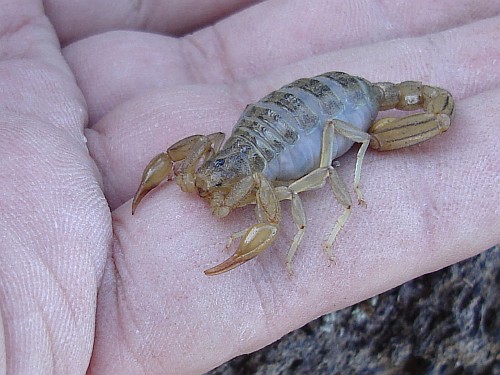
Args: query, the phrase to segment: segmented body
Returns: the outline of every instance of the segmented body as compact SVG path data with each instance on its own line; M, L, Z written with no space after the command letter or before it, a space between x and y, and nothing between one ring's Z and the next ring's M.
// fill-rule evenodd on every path
M290 273L292 259L303 237L307 225L305 212L299 193L320 188L329 180L335 199L344 208L324 244L329 259L333 259L332 247L336 237L350 215L353 204L348 189L331 162L347 151L355 142L359 144L354 172L353 189L360 204L364 204L360 180L362 163L368 147L382 151L394 150L418 144L446 131L450 125L454 107L453 97L447 90L413 81L407 81L395 84L388 82L370 83L362 78L339 72L330 72L311 78L299 79L271 93L254 104L248 105L236 124L231 135L223 146L224 134L219 132L206 135L194 135L184 138L153 158L144 171L141 182L132 202L132 213L143 197L163 180L174 177L183 191L196 193L208 201L215 217L225 217L236 208L256 204L256 224L231 236L228 245L236 238L241 238L236 252L223 262L205 271L208 276L226 272L253 258L269 247L277 237L282 217L280 201L290 200L292 217L297 229L287 254L285 262ZM419 112L400 117L385 117L375 121L378 111L389 109Z
M248 105L236 124L230 137L220 151L200 169L205 174L209 173L208 169L212 168L216 174L221 170L232 171L225 178L231 178L235 175L250 175L254 172L261 172L270 180L290 180L299 178L317 167L320 158L323 127L329 120L336 119L349 123L366 132L378 113L378 99L371 85L363 79L340 72L330 72L311 78L299 79L271 93L254 104ZM339 157L351 147L354 143L341 135L336 135L336 147L333 158Z

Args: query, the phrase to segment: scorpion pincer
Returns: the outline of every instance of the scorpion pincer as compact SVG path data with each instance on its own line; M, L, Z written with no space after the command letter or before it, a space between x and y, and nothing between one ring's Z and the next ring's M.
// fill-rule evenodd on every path
M269 247L277 238L282 217L279 201L290 200L293 221L298 228L284 261L290 273L292 259L303 237L306 226L306 217L299 193L320 188L328 180L336 199L343 209L324 245L329 259L333 259L332 246L337 235L346 222L351 212L352 202L346 186L337 173L335 159L341 156L355 143L361 144L357 154L354 177L354 190L359 204L364 202L360 184L361 168L367 147L383 151L392 150L417 144L449 129L455 102L448 91L413 81L398 83L371 83L362 78L339 72L330 72L311 78L299 79L272 92L254 104L248 105L234 127L231 136L223 143L225 134L193 135L179 141L152 159L145 169L141 182L132 204L132 214L146 194L164 180L174 178L184 192L196 192L208 201L214 216L224 217L236 208L255 203L257 223L230 236L227 247L237 238L241 238L236 252L222 263L205 271L207 275L222 274L255 257ZM375 121L378 112L390 109L416 111L404 117L387 117Z

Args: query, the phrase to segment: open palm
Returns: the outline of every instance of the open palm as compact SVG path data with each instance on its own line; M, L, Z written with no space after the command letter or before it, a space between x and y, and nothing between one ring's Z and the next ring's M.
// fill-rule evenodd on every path
M142 2L139 8L128 8L132 2L113 2L112 8L95 0L85 2L46 0L47 19L40 4L34 0L0 1L0 182L0 319L0 370L9 374L46 373L194 374L203 372L239 354L256 350L320 315L353 304L416 277L476 254L499 242L499 189L500 47L498 39L500 4L466 0L393 4L380 2L358 10L356 2L328 1L292 2L264 1L238 12L252 1ZM335 244L336 263L330 266L320 246L340 212L328 188L302 195L308 217L308 229L294 261L294 276L289 276L282 262L295 231L288 204L283 204L285 216L280 237L270 249L252 261L222 276L206 277L202 271L228 257L223 248L229 235L254 223L253 208L242 208L221 221L212 217L206 203L194 195L182 193L175 184L165 184L147 197L132 217L130 203L144 167L151 157L184 136L222 131L228 133L246 104L293 80L334 70L344 71L375 81L419 80L450 90L457 101L455 119L449 132L419 146L390 153L369 152L365 160L362 181L368 208L357 207ZM341 173L346 181L352 180L355 153L341 158Z

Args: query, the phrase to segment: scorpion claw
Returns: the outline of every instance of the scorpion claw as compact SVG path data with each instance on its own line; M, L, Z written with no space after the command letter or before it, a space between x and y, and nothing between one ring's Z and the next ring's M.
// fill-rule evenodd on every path
M134 214L138 205L142 199L142 198L149 192L144 189L142 184L141 184L136 193L133 199L132 204L132 215Z
M172 168L172 161L167 153L160 153L152 159L145 169L143 173L140 185L133 199L132 206L132 213L133 215L138 205L145 196L171 174Z
M235 253L225 261L216 266L204 271L205 274L210 276L224 273L231 270L240 265L254 258L270 246L275 241L278 228L276 225L264 223L258 223L247 229L241 236L243 237Z

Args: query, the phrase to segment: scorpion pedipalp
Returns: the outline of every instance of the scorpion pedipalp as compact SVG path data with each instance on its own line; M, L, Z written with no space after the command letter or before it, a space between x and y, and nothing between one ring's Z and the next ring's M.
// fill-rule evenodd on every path
M164 152L157 155L149 162L144 171L141 179L141 183L132 201L132 213L133 215L138 205L145 196L171 174L172 170L173 162L168 154Z
M226 247L229 247L234 239L241 237L242 238L235 253L229 258L220 264L205 271L205 275L217 275L228 271L247 261L252 259L261 253L273 243L277 235L281 218L281 208L275 191L275 187L260 173L254 173L252 177L253 183L255 190L255 200L257 212L257 216L261 222L253 225L247 229L236 233L231 236Z
M195 190L195 178L196 169L201 159L206 158L217 152L221 145L224 138L224 133L217 132L207 136L203 135L193 135L180 140L163 152L157 155L149 162L144 171L142 176L140 185L132 201L132 215L141 201L147 194L164 180L172 176L173 172L180 177L176 181L183 191L192 192ZM175 172L173 167L176 162L182 163Z
M254 173L252 177L255 190L255 199L257 214L257 218L262 221L253 225L247 229L236 233L231 236L226 247L229 247L234 239L241 237L242 238L235 253L229 258L220 264L205 271L205 275L217 275L228 271L247 261L252 259L271 246L276 238L278 232L281 219L281 209L278 198L275 191L275 187L260 173Z
M224 273L252 259L271 246L275 239L278 232L278 226L274 224L262 223L258 223L245 230L242 234L238 233L232 236L231 235L231 240L240 235L242 239L239 244L238 248L234 254L223 262L211 268L204 271L205 274L210 276Z

